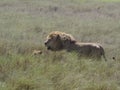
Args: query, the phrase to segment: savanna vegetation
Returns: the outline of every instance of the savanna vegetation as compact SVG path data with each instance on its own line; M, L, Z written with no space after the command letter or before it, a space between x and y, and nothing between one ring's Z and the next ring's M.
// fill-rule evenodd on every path
M0 90L120 90L120 30L120 0L0 0ZM59 52L55 52L47 51L44 45L44 41L47 35L52 31L63 31L67 33L72 34L78 41L83 42L96 42L102 44L105 50L108 61L106 62L103 60L100 61L91 59L79 59L75 53L68 53L64 51ZM41 55L35 56L32 55L32 51L35 49L44 51ZM111 59L115 56L115 60Z

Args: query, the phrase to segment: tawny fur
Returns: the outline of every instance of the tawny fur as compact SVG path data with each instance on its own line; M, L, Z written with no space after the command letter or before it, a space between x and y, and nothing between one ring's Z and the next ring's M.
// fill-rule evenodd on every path
M77 52L80 57L86 57L90 58L101 59L101 57L102 55L106 62L108 60L106 59L104 50L102 46L98 44L94 43L86 43L74 42L76 43L67 44L65 45L64 43L64 49L68 51L69 52L73 52L71 51Z
M33 50L32 56L33 55L41 55L42 53L42 51L40 50Z
M47 40L45 42L45 46L50 50L54 51L65 50L69 52L76 52L78 53L80 57L87 57L92 58L90 57L94 58L101 59L102 55L104 59L107 60L105 56L105 53L103 47L101 45L94 43L81 43L76 41L72 35L64 33L64 32L55 31L51 33L47 36Z

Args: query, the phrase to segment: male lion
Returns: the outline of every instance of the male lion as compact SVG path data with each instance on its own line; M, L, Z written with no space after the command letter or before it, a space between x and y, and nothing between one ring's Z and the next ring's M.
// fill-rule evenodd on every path
M101 57L102 55L106 62L108 60L106 59L104 50L102 46L98 44L94 43L82 43L78 42L73 38L75 37L73 37L69 34L64 33L64 32L55 31L51 33L47 36L47 40L45 42L45 46L46 46L48 50L56 51L65 50L69 52L74 51L74 52L78 52L80 54L77 54L81 57L85 57L92 58L101 59Z

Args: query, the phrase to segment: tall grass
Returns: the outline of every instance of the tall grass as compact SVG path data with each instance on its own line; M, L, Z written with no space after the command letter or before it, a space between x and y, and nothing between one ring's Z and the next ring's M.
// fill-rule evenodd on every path
M107 62L94 60L84 60L86 59L79 60L75 54L74 53L68 54L62 54L56 53L53 55L55 56L47 54L49 58L45 58L46 56L44 55L43 55L40 57L36 57L20 55L11 56L6 58L5 57L1 57L0 59L1 63L0 65L1 69L0 72L1 88L11 88L9 89L4 89L7 90L43 90L41 89L48 90L73 90L75 89L80 90L78 89L87 90L119 90L119 67L119 63L117 62L111 61Z

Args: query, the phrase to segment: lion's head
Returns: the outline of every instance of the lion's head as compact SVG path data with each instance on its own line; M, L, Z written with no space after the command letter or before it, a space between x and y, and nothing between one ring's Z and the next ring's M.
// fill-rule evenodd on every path
M47 38L47 40L45 42L45 46L46 46L48 50L57 51L62 49L62 43L59 35L55 34L50 34Z
M66 45L70 45L68 44L75 42L75 39L70 35L62 32L56 31L55 31L51 33L47 36L47 40L45 42L45 46L46 46L48 50L56 51L64 49L66 46Z

